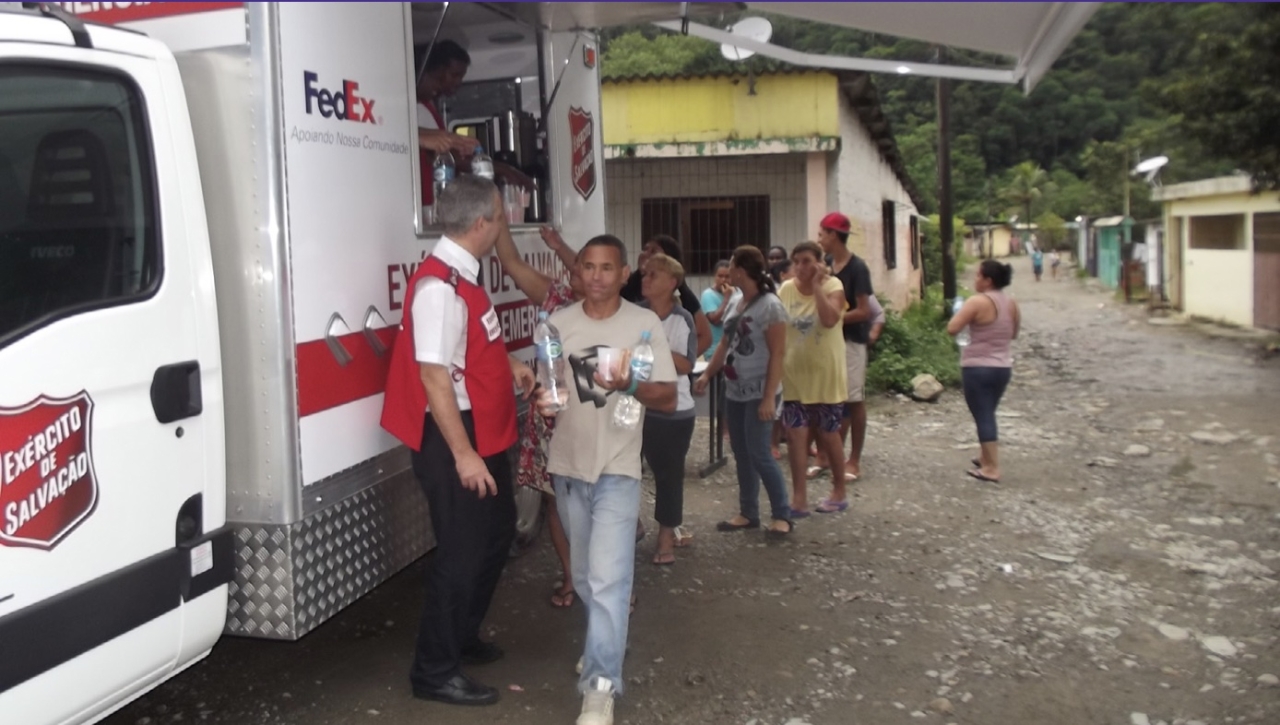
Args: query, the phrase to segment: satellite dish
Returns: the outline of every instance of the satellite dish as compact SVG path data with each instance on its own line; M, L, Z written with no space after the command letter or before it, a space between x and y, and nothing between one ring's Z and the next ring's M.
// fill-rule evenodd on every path
M1149 184L1155 182L1161 168L1169 162L1168 157L1163 155L1144 160L1134 167L1132 173L1137 174L1145 174L1145 179Z
M772 23L764 17L751 17L742 20L727 29L730 34L759 42L766 42L770 39L772 32ZM754 55L755 51L736 47L730 44L721 44L721 53L727 60L734 61L744 60Z

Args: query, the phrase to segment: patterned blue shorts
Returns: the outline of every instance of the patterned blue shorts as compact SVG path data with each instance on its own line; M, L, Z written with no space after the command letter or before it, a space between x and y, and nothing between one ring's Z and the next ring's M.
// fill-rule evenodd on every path
M786 401L783 406L781 419L784 426L791 429L806 428L813 424L817 425L821 431L829 433L839 431L845 407L845 403L823 404L805 404L795 401Z

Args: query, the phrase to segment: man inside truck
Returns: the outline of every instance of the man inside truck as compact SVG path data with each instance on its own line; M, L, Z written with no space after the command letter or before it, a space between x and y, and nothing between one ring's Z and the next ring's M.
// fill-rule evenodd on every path
M439 206L444 235L407 284L400 330L394 345L382 413L382 426L410 448L414 473L426 496L437 545L426 579L426 594L410 679L415 697L459 705L491 705L499 700L498 690L470 679L459 666L489 664L503 657L502 649L479 638L480 626L488 610L515 535L516 514L511 466L507 453L517 440L514 382L530 395L535 382L531 369L507 353L499 319L484 288L477 283L481 260L492 251L506 218L496 185L486 179L468 174L457 178L443 191Z
M458 156L470 156L480 144L476 139L449 132L443 115L438 108L440 101L455 94L461 86L471 62L470 55L456 42L442 39L427 51L427 46L418 46L415 50L415 69L423 69L417 85L417 119L422 181L422 204L427 207L433 203L433 189L432 168L435 154L449 151Z

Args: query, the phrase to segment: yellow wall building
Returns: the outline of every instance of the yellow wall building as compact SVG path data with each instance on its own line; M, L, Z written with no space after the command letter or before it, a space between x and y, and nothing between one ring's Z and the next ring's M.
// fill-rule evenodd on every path
M1173 306L1187 314L1240 325L1280 330L1280 194L1273 192L1252 194L1250 179L1236 176L1211 179L1168 186L1154 190L1152 199L1163 202L1165 235L1162 278L1165 292Z
M606 81L602 86L608 227L636 251L652 234L669 233L682 241L691 285L698 292L707 285L714 265L741 243L790 248L800 241L815 239L819 221L828 211L839 210L854 222L849 247L868 262L876 291L901 310L919 295L921 280L917 210L914 188L905 172L873 85L865 74L799 71L752 76L647 77Z

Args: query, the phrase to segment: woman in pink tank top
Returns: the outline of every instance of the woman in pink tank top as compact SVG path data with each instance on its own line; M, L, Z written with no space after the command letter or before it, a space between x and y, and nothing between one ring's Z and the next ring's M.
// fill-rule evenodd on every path
M996 410L1011 378L1012 358L1010 346L1019 333L1020 314L1017 304L1002 291L1011 281L1012 267L993 260L984 260L979 267L975 279L976 292L949 321L947 330L953 337L968 327L970 331L970 343L961 349L962 383L966 402L975 420L980 446L980 457L972 460L975 467L967 474L979 480L996 482L1000 480Z

